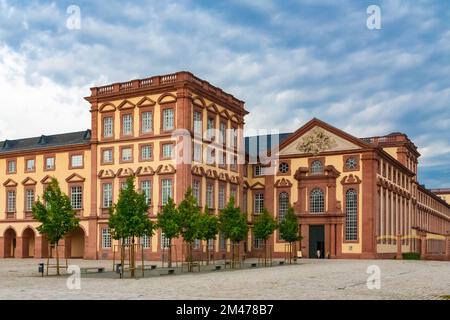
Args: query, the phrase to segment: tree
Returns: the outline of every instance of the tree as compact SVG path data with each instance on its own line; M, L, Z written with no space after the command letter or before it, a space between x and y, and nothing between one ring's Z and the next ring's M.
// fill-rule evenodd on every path
M197 200L193 194L191 188L188 188L183 200L178 206L180 234L183 238L187 246L187 259L189 264L188 269L190 272L192 269L192 245L195 240L200 238L201 234L200 229L200 210L197 203Z
M33 216L37 221L41 222L41 225L37 227L38 233L46 235L48 242L56 247L57 275L60 275L59 265L58 242L68 233L76 229L79 225L79 220L76 216L76 214L72 207L69 197L61 191L58 181L53 177L50 183L43 195L44 202L41 202L39 198L32 208Z
M149 207L144 193L140 193L135 190L134 181L134 177L129 177L126 183L126 187L121 190L119 196L117 203L113 205L110 209L109 226L112 230L112 235L115 240L131 238L130 263L131 277L134 277L135 267L135 238L144 236L145 235L150 237L154 234L155 224L148 218L148 211ZM122 266L124 261L124 251L122 246L121 254Z
M200 218L200 239L206 241L206 246L207 262L208 266L210 261L209 252L209 240L215 240L218 233L218 229L219 227L218 223L218 219L215 215L211 215L207 206L206 205L204 211Z
M289 261L291 264L291 258L293 255L295 242L303 238L299 235L299 228L297 218L292 207L289 207L286 214L284 218L281 222L279 226L280 236L281 239L289 243L290 253Z
M232 253L232 261L234 267L235 257L235 245L246 239L248 234L248 230L247 219L245 215L241 211L239 207L235 207L235 201L232 196L226 207L220 211L219 218L219 230L223 233L225 238L230 240L233 246Z
M179 221L180 219L178 210L172 198L169 197L167 203L162 207L162 211L157 215L157 224L160 229L162 233L164 233L165 238L169 240L168 255L168 268L172 267L172 239L177 238L180 234L180 225Z
M276 222L272 216L269 213L265 207L261 214L255 218L253 229L253 233L255 238L263 239L264 243L264 265L266 265L267 255L267 241L268 239L278 227Z

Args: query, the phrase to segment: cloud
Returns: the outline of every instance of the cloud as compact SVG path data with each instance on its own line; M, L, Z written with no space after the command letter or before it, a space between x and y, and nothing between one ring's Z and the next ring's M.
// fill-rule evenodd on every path
M419 147L423 154L420 164L424 169L421 178L428 183L450 184L450 173L442 168L443 163L450 160L450 151L446 142L450 140L450 123L449 10L450 5L443 1L379 1L382 17L382 30L366 29L367 9L371 1L351 2L299 0L295 1L246 1L202 2L189 0L173 1L109 1L107 7L101 1L80 1L82 29L72 31L65 28L68 2L30 2L0 0L0 91L7 100L8 112L0 121L0 136L8 138L84 129L89 123L88 105L81 97L88 95L90 86L183 70L188 70L244 100L250 113L246 120L247 129L274 128L283 132L293 131L313 117L317 117L357 136L383 135L393 131L404 131ZM24 123L28 126L18 127L13 123Z

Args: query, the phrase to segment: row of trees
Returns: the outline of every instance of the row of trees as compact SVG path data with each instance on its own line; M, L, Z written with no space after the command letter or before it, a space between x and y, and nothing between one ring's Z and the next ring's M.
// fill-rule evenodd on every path
M157 216L157 221L153 222L147 215L149 207L145 195L135 190L134 178L130 177L127 181L126 187L121 190L118 201L110 209L109 225L113 239L124 241L129 238L133 248L130 252L130 264L131 276L134 277L135 261L135 252L134 247L136 239L145 236L151 237L159 227L169 241L168 254L168 266L172 266L172 240L181 236L186 244L187 262L192 262L192 252L194 241L198 239L205 241L215 240L219 232L232 243L233 248L238 247L241 241L246 240L249 229L246 215L235 204L233 196L226 207L220 211L218 216L210 214L206 206L202 212L191 189L188 189L182 202L177 206L171 197ZM79 226L79 221L71 205L69 197L61 191L57 180L53 179L44 193L42 203L39 198L33 206L33 214L35 219L42 223L37 229L41 234L45 234L50 244L55 245L66 235ZM266 248L267 241L278 227L281 239L291 244L299 240L297 219L294 214L293 209L290 207L282 222L278 224L266 209L254 220L253 231L255 237L263 240ZM58 250L56 250L57 271L59 275L59 261ZM121 246L121 254L122 266L124 261L124 246ZM207 244L206 253L209 261L209 248ZM235 250L232 249L232 262L235 257Z

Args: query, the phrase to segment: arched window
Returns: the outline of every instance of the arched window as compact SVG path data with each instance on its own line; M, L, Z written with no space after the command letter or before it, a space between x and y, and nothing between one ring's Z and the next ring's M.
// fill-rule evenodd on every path
M353 189L349 189L346 193L346 218L345 239L348 241L357 240L357 226L358 204L358 199L357 192Z
M314 174L318 174L323 173L323 166L322 162L318 160L314 160L311 164L311 173Z
M284 219L288 209L289 205L289 194L286 192L281 192L279 195L279 209L278 216L279 222L282 222Z
M310 213L322 213L325 211L324 208L324 194L322 190L318 188L316 188L311 191L310 196Z

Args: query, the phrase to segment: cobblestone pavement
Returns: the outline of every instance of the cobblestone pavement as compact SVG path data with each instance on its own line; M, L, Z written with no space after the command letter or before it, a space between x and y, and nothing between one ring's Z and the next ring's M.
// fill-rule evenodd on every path
M53 276L41 277L37 271L38 259L0 259L0 299L215 299L314 299L439 299L443 296L450 295L450 263L433 261L358 260L302 260L296 265L290 265L262 268L227 271L146 277L142 279L120 279L112 271L112 261L105 261L70 260L68 264L75 264L81 267L103 266L109 271L102 274L81 274L81 290L69 290L66 285L67 276L57 277ZM381 289L368 289L367 284L368 277L367 268L372 265L379 266L381 273Z

